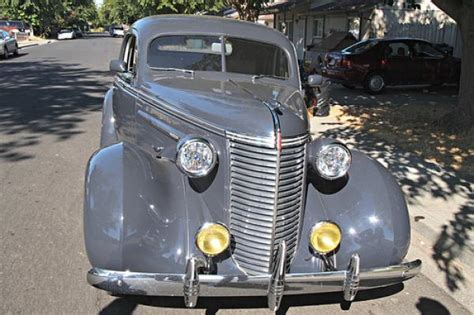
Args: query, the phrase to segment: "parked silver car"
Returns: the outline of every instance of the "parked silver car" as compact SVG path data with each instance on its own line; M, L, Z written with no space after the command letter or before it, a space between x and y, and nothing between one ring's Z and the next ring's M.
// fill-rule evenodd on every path
M17 55L18 55L18 49L19 51L18 45L16 39L10 36L8 32L1 30L0 31L0 55L3 59L7 59L8 58L10 54Z
M86 171L84 213L84 231L87 254L93 267L88 274L88 282L97 288L120 295L183 296L186 307L195 307L199 296L267 296L270 310L278 309L283 295L341 291L346 301L353 301L358 291L397 284L416 275L421 269L421 261L403 262L410 243L410 222L403 194L393 176L376 161L334 139L311 140L295 50L290 41L280 32L252 23L214 17L180 16L159 16L138 20L125 35L119 59L111 61L110 67L116 74L113 86L106 94L103 109L101 147L91 158ZM307 82L320 82L321 77L310 77Z

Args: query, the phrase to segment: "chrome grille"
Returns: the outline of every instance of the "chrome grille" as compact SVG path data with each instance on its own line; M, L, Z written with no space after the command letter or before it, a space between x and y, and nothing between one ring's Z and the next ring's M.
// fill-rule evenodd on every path
M275 149L274 139L264 140L229 133L230 163L230 206L231 210L230 223L230 229L233 236L233 256L238 265L247 273L251 275L270 272L274 255L280 241L286 240L288 251L288 263L293 258L297 244L303 202L305 171L305 150L307 135L289 139L283 139L281 152Z

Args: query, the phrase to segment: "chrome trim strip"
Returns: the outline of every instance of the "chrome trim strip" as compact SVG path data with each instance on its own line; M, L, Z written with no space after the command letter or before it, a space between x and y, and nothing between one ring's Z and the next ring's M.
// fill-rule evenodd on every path
M184 274L143 273L124 271L114 271L97 268L93 268L88 272L87 281L94 287L117 294L123 294L161 296L183 296ZM200 287L199 296L267 296L269 283L271 278L271 274L264 274L256 276L236 275L217 275L199 274L199 281ZM286 274L284 295L299 294L308 294L328 292L343 292L347 270L330 272ZM417 260L403 264L379 268L361 270L359 274L359 290L371 289L396 284L416 276L421 271L421 260Z

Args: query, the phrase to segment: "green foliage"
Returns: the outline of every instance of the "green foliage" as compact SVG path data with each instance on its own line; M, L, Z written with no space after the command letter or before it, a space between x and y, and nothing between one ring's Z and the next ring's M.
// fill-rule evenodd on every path
M61 27L70 26L77 26L84 27L90 23L95 27L98 22L98 14L93 0L0 0L0 19L20 20L24 21L31 25L34 29L36 34L43 35L50 35L56 30Z
M223 5L222 0L137 0L105 0L102 5L99 11L100 20L103 25L118 24L124 23L126 24L130 24L139 19L148 16L160 14L196 14L215 13L221 9Z
M271 2L268 0L223 0L224 6L228 7L232 7L236 10L239 15L239 19L243 20L252 21L256 21L258 18L261 11L268 2Z

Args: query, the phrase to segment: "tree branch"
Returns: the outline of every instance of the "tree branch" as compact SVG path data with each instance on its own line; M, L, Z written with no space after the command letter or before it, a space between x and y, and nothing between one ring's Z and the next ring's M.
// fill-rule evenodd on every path
M463 4L462 0L432 0L432 2L457 22L459 23L462 16L462 10Z

